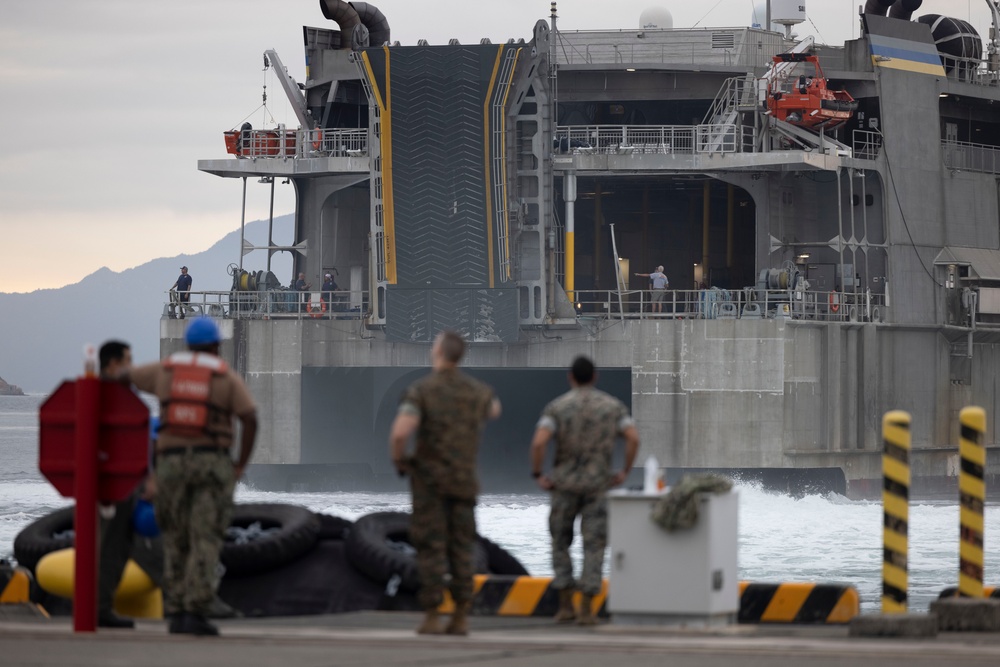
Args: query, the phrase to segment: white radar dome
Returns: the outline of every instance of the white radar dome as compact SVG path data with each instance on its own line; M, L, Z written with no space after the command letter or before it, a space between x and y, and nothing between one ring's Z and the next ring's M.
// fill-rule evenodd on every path
M806 13L805 0L771 0L771 18L772 22L787 26L795 25L806 21Z
M671 14L666 8L660 7L651 7L642 11L640 15L640 28L644 30L673 29L673 19Z

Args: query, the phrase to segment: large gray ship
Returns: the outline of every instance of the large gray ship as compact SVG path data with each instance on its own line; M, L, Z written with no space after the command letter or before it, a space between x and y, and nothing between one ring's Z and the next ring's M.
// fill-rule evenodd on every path
M837 47L791 37L788 28L674 28L665 12L648 12L637 30L563 31L555 7L522 38L498 44L401 45L391 39L389 18L369 3L320 0L316 27L304 27L306 81L295 82L274 52L266 53L298 118L298 128L238 128L226 133L227 158L200 160L199 170L259 187L289 181L297 193L293 244L260 249L294 254L294 270L287 287L272 273L234 263L232 292L194 294L189 309L220 318L226 356L245 377L262 410L259 446L249 473L254 484L282 489L400 489L387 456L388 429L403 387L427 370L430 343L437 330L453 327L470 341L465 367L494 386L505 407L504 417L487 428L480 459L485 491L531 490L526 448L542 405L566 389L566 368L577 354L589 354L599 366L599 385L629 403L642 436L642 455L655 454L671 481L686 470L722 469L784 489L824 489L856 497L878 496L882 486L881 415L896 408L913 414L913 494L953 494L957 491L959 409L976 404L987 410L988 482L996 490L1000 347L1000 64L997 46L960 19L915 14L921 1L869 0L861 12L862 36ZM182 346L184 324L174 303L160 324L163 355ZM767 27L795 25L804 18L804 3L773 2ZM645 276L665 265L667 292L652 291ZM291 280L301 272L311 289L296 292Z

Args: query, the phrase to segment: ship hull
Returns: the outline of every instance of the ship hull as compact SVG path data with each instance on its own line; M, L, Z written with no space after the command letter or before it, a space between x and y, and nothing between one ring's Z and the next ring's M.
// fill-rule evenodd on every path
M505 405L504 415L486 428L479 458L483 492L518 493L534 491L528 464L528 444L543 405L567 389L566 368L577 354L589 354L599 365L598 385L629 404L642 437L641 456L654 455L666 469L668 482L686 471L717 470L779 490L795 493L834 492L857 498L877 498L882 491L880 415L897 408L913 414L913 495L940 498L957 493L959 473L957 412L966 405L996 406L991 371L998 344L983 340L972 349L983 363L966 365L968 376L958 381L948 362L952 349L942 330L863 323L836 324L787 320L625 320L597 330L566 331L558 342L526 331L524 342L470 346L465 370L491 384ZM359 338L357 326L331 327L329 322L306 320L282 321L222 321L226 353L243 373L261 408L259 440L249 475L252 484L278 490L404 490L406 482L395 475L387 453L388 430L404 387L427 372L429 345ZM182 321L165 321L164 352L181 345ZM987 455L987 488L997 489L998 458ZM988 425L996 422L993 408L988 408Z

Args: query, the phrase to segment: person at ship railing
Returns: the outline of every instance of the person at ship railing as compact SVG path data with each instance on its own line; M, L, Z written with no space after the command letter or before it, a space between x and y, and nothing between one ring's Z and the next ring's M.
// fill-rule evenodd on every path
M665 266L661 265L656 267L656 271L647 274L635 273L635 276L644 277L649 277L652 289L652 294L651 299L653 312L662 313L664 297L669 286L669 281L663 272Z
M303 272L298 273L298 279L294 282L293 287L296 291L302 292L306 292L311 289L311 283L307 283ZM304 294L300 296L299 311L304 312L309 298L308 295Z
M326 273L324 276L324 281L321 288L322 291L321 298L327 305L332 312L334 303L338 296L332 293L340 289L331 273Z
M190 295L193 279L188 273L188 267L182 266L180 275L173 285L168 289L172 290L176 289L178 294L180 306L180 318L184 320L186 312L192 311L191 307L185 304L190 304Z

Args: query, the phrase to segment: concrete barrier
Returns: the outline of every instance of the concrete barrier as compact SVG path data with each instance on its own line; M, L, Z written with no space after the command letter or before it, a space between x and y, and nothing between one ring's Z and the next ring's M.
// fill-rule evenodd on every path
M30 602L31 577L30 573L26 568L14 567L4 563L0 568L0 604L18 604Z
M859 614L860 605L858 593L854 587L845 585L804 583L788 583L768 584L741 582L738 622L747 623L845 624ZM551 577L475 575L472 614L482 616L524 616L545 617L554 616L558 607L558 594L551 586ZM594 598L595 615L607 617L608 581L604 580L600 594ZM451 597L447 595L439 610L443 613L452 613L454 606Z
M996 598L1000 599L1000 587L984 586L983 589L983 597L988 598ZM939 594L938 599L957 597L959 593L957 586L951 586L943 589L941 593Z
M740 582L740 606L737 620L742 623L846 624L859 614L860 600L856 588L847 585L804 583L782 583L772 584Z

